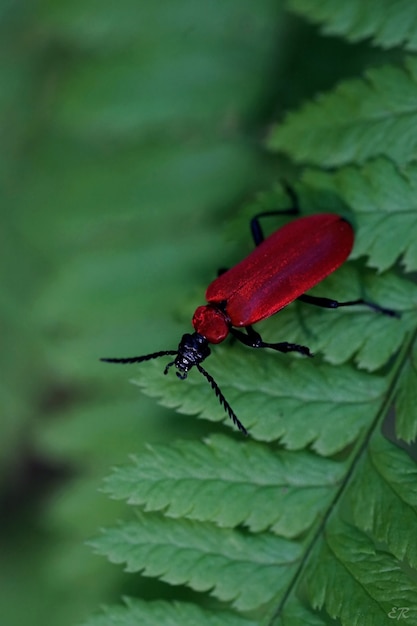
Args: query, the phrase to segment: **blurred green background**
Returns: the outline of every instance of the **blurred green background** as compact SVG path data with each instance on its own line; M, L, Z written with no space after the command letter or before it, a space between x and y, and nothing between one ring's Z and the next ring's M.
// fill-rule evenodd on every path
M369 49L320 38L314 29L287 14L278 0L197 2L189 0L120 1L98 0L3 0L0 5L1 243L1 444L0 625L74 625L103 603L117 601L123 592L150 597L170 592L167 586L126 575L93 554L85 543L100 527L122 515L122 504L110 501L97 490L112 465L124 462L146 442L198 436L213 430L194 418L178 416L144 397L128 380L136 371L98 363L99 356L128 356L176 346L217 267L227 260L230 246L225 237L228 221L246 199L282 176L285 166L262 149L268 127L282 112L318 90L330 87L336 79L358 73L370 56Z

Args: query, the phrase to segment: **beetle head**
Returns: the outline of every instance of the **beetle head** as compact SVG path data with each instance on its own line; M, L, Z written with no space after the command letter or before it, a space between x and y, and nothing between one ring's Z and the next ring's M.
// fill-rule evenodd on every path
M207 339L200 334L196 332L192 334L188 333L184 334L179 344L176 359L165 366L164 374L167 374L170 367L174 365L178 371L176 373L177 377L183 380L187 377L188 371L194 366L198 365L209 356L211 352L208 343Z

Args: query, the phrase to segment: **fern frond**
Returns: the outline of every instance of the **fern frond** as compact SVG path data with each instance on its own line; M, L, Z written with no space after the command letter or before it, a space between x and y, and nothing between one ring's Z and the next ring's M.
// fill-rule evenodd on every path
M301 544L266 533L260 535L246 534L238 530L221 528L212 524L185 520L176 520L154 514L140 515L137 521L122 524L116 528L103 530L102 536L91 543L97 552L106 556L112 563L124 563L128 572L141 572L147 576L157 577L173 585L187 584L196 591L208 591L219 600L232 603L235 608L241 610L252 610L267 603L287 586L303 551Z
M412 281L399 278L397 274L391 273L376 276L361 265L355 266L350 264L343 267L312 291L316 296L327 296L344 301L363 297L375 303L382 303L400 313L401 319L395 319L376 314L365 307L348 307L331 311L299 303L279 313L275 319L270 319L264 326L269 336L289 336L296 342L309 345L317 357L323 355L326 361L335 364L342 364L352 358L362 369L374 371L382 367L397 351L415 324L415 308L417 304L417 287Z
M365 614L367 626L379 626L384 623L388 623L388 616L395 607L408 607L410 617L415 617L415 608L416 590L415 582L394 557L382 548L378 547L373 540L353 526L338 520L337 524L329 524L322 544L314 559L315 563L309 567L306 577L306 585L310 602L315 609L325 608L328 614L334 619L339 618L341 623L356 626L363 624Z
M338 368L311 360L301 359L244 350L245 359L242 365L242 351L235 345L233 350L217 349L210 358L210 371L215 377L242 422L249 430L252 437L262 441L279 441L289 449L300 449L310 445L319 453L325 455L333 454L353 442L364 427L369 424L381 401L387 382L383 377L359 372L348 366ZM161 404L174 408L184 414L198 414L207 419L224 421L233 428L212 393L206 382L199 374L192 371L186 381L180 381L174 376L161 380L161 364L150 363L136 381L148 395L158 398Z
M331 173L308 169L304 174L304 181L309 189L319 196L329 209L337 202L354 211L355 245L352 258L367 256L369 265L383 272L400 260L408 272L415 271L417 267L417 247L415 243L417 239L417 168L414 162L401 169L389 160L380 158L368 162L361 168L348 166ZM307 198L304 203L309 203Z
M334 618L339 618L343 624L363 624L362 616L366 613L366 623L376 626L386 621L392 611L398 607L407 607L408 618L416 617L416 587L414 576L402 559L407 558L409 562L414 561L416 555L413 535L410 531L409 521L415 527L417 519L416 470L406 453L391 446L378 435L370 455L372 466L368 465L360 470L361 490L353 483L348 492L354 504L353 510L356 524L365 528L365 532L341 519L342 506L329 523L317 554L308 568L305 581L308 594L313 607L318 608L325 606L328 613ZM393 498L400 502L400 507L391 508ZM381 496L388 496L387 502ZM385 511L392 511L390 516ZM370 468L371 476L367 472Z
M407 561L413 568L417 568L417 544L410 529L417 528L417 466L404 451L394 446L380 435L376 435L372 440L362 466L353 479L346 496L356 525L364 532L369 534L375 542L382 544L400 561Z
M416 417L417 397L417 344L414 338L410 351L397 387L397 395L396 408L397 412L396 419L396 431L397 437L408 443L415 441L417 437L417 421Z
M335 2L331 0L323 0L313 3L308 0L289 0L289 6L293 11L315 23L322 25L322 32L329 35L337 35L342 36L353 42L359 41L370 38L374 44L386 48L397 46L404 46L408 49L417 50L417 6L413 0L368 0L364 2L360 0L351 0L347 2Z
M273 150L282 151L298 162L314 164L323 167L334 167L353 162L360 164L369 159L384 155L399 164L404 164L414 159L417 148L417 134L411 131L417 125L417 59L409 57L402 68L388 66L368 70L362 79L347 80L339 84L332 92L318 96L315 100L308 103L296 112L288 114L283 123L275 126L269 138L269 147Z
M344 464L321 458L307 452L294 453L283 451L273 453L270 449L250 441L239 443L223 436L213 436L203 443L193 442L178 442L170 445L148 446L148 450L136 457L132 466L116 469L106 482L106 490L114 498L127 500L129 504L143 506L146 511L163 511L168 516L177 518L182 517L202 521L211 521L223 527L233 527L244 524L253 532L261 532L269 529L275 533L288 538L295 537L308 529L320 513L324 502L329 500L345 471Z
M368 454L359 454L353 466L352 480L343 494L340 502L325 523L319 542L311 555L305 573L300 578L300 591L308 597L313 609L325 609L332 618L350 626L363 624L363 616L366 615L366 624L378 626L387 623L389 619L399 619L398 606L405 609L407 618L416 618L416 597L415 570L417 554L412 529L417 525L417 468L404 451L394 447L378 433L372 438ZM298 601L294 597L283 610L282 616L292 612Z
M411 342L416 329L417 286L400 275L401 264L408 270L417 270L416 168L414 162L417 149L417 60L409 57L402 67L386 66L368 70L362 79L346 81L289 116L271 132L270 148L285 152L292 160L313 165L315 169L304 171L299 193L302 211L338 211L352 221L357 236L352 261L314 289L316 294L343 300L365 298L402 313L400 319L379 315L360 307L329 312L297 302L260 326L266 341L290 340L310 346L317 358L309 360L290 355L216 345L207 366L253 439L212 436L204 442L183 442L151 446L136 456L131 467L116 469L105 486L113 498L124 499L137 510L137 520L106 530L93 544L98 552L131 571L213 595L217 601L231 603L237 613L251 610L257 624L288 626L327 624L332 617L344 626L391 624L393 609L405 606L414 619L416 607L417 553L414 542L417 519L416 469L408 455L378 434L396 396L399 419L397 433L410 441L417 433L415 421L416 349ZM417 12L408 1L389 3L393 13L380 11L381 3L311 3L295 0L291 4L348 38L370 37L385 47L405 42L411 49L417 45L412 26ZM147 393L180 413L230 423L203 377L193 370L185 382L162 374L164 363L154 362L138 367L136 383ZM159 605L164 615L188 623L185 605ZM274 209L277 189L259 199L262 209ZM118 614L132 620L132 605ZM368 371L356 370L348 359ZM225 624L234 615L224 613Z
M94 616L84 622L83 626L183 626L257 626L256 622L227 611L206 610L194 604L176 601L172 602L162 601L148 601L126 598L124 602L126 606L117 606L105 608L102 614Z

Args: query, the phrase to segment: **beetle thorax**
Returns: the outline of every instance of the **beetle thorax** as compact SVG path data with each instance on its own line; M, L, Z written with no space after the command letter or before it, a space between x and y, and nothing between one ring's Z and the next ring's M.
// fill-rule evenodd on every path
M206 338L209 343L217 344L223 341L229 334L230 322L226 313L219 307L212 305L204 305L197 308L192 319L192 323L196 332Z

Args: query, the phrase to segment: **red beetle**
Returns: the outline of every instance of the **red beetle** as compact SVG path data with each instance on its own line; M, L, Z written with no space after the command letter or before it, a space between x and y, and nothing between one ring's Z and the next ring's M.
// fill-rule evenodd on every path
M257 247L242 261L216 278L208 287L206 293L207 304L197 307L192 320L195 333L184 334L176 350L166 350L138 357L122 358L104 358L100 360L115 363L134 363L174 354L176 359L165 366L164 375L173 364L178 369L177 376L183 380L194 365L207 379L223 407L238 428L247 435L246 429L239 420L214 380L201 364L210 354L209 344L217 344L225 340L229 333L244 344L254 348L269 348L282 352L294 351L312 357L308 347L286 342L266 343L251 325L274 314L296 299L327 308L363 304L390 316L397 313L361 299L345 302L305 295L305 291L309 290L338 268L349 257L354 241L353 229L345 219L335 214L319 214L298 218L278 230L265 239L258 219L278 212L260 213L251 220L251 228Z

